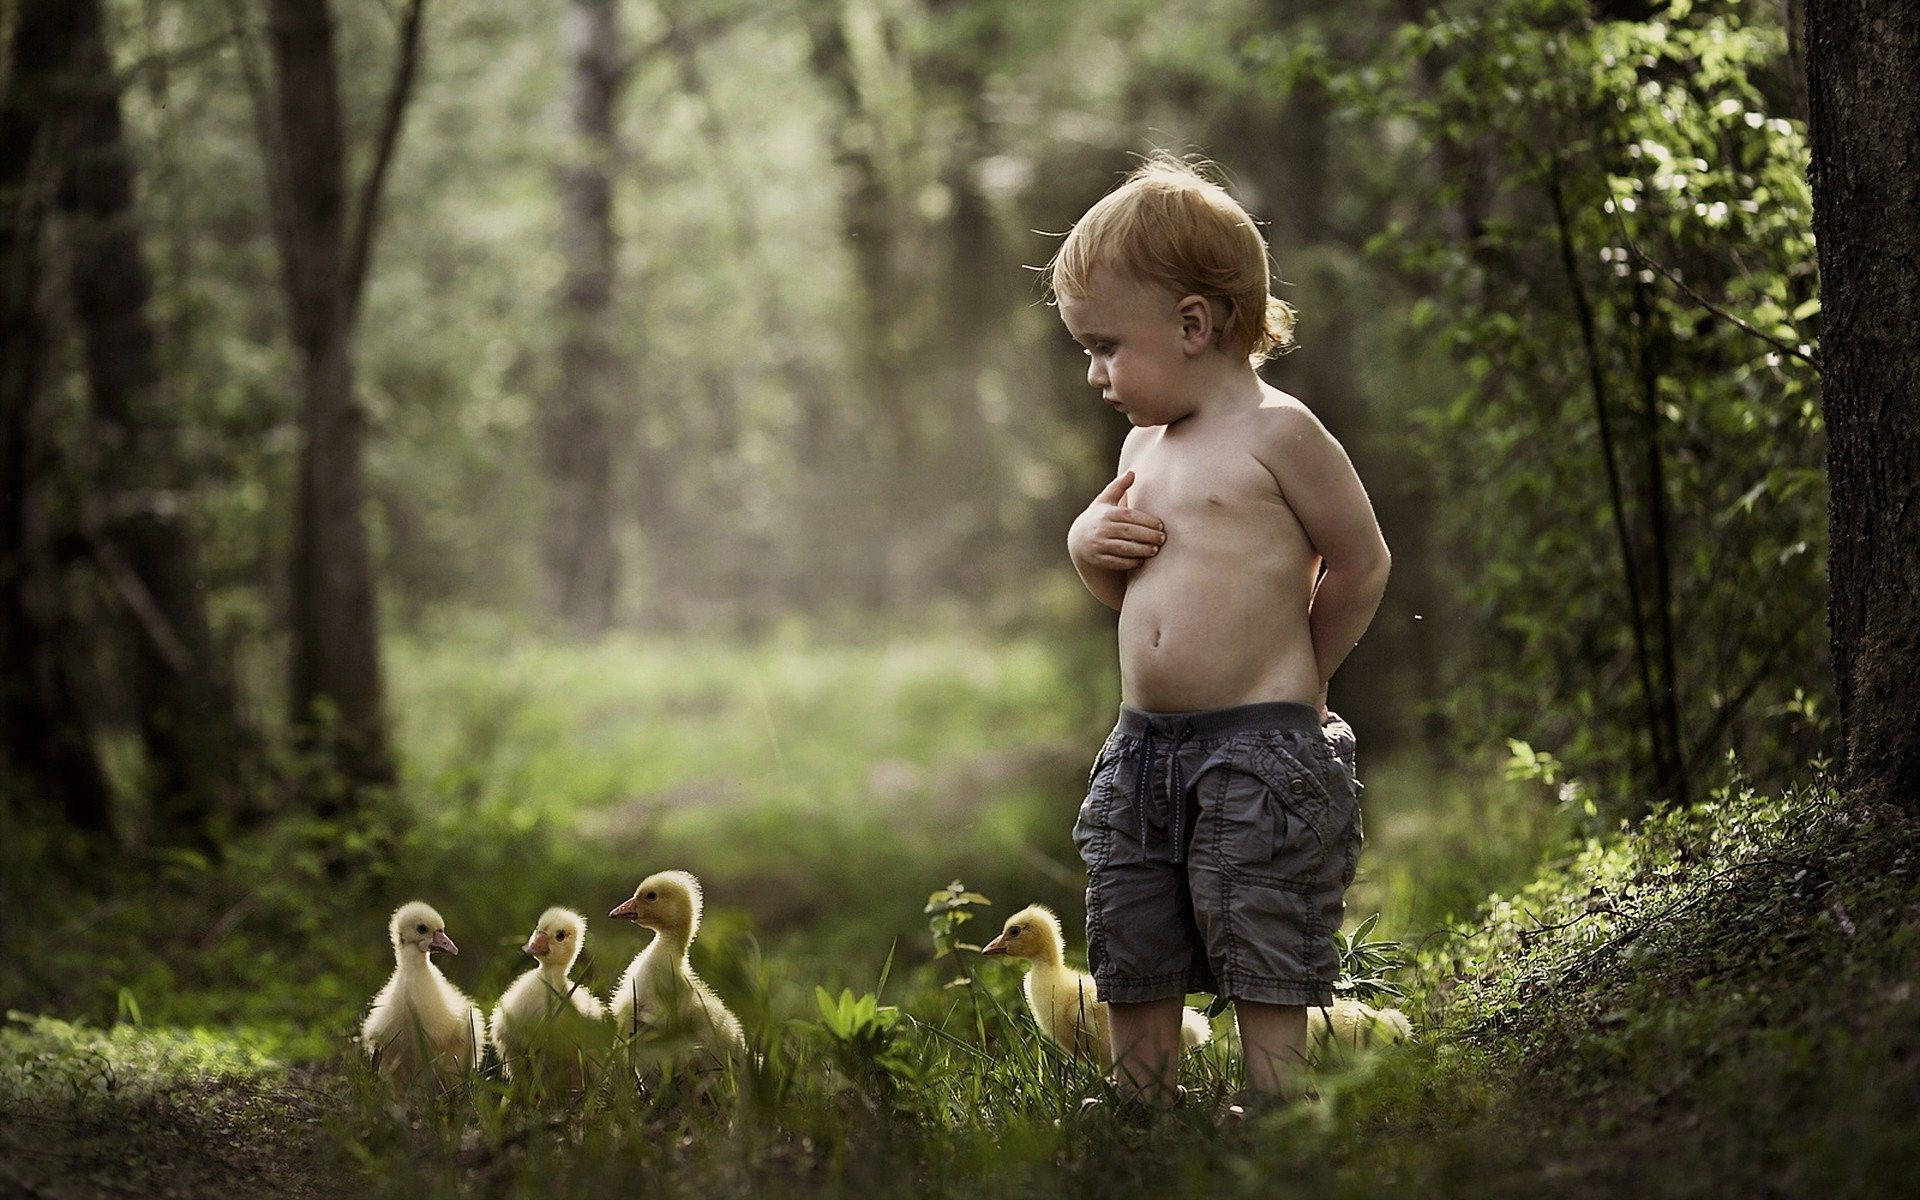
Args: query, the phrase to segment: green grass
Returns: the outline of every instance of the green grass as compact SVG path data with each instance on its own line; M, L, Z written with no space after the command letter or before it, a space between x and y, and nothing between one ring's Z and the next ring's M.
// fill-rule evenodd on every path
M1066 830L1107 712L1044 644L980 647L957 637L889 647L678 647L619 641L584 652L479 631L396 648L394 694L409 760L406 821L354 831L284 824L236 846L219 862L181 854L101 870L31 826L0 839L10 946L0 962L0 1004L68 1019L14 1017L0 1035L0 1184L50 1191L215 1193L227 1179L258 1195L784 1194L1034 1195L1709 1194L1726 1178L1755 1193L1869 1194L1913 1166L1920 874L1910 825L1852 814L1815 793L1772 799L1731 792L1696 810L1565 849L1573 821L1529 785L1361 753L1369 840L1349 906L1415 952L1400 977L1421 1043L1323 1069L1318 1103L1223 1128L1217 1109L1238 1083L1228 1020L1186 1073L1193 1103L1144 1129L1072 1116L1095 1074L1050 1052L1021 1010L1016 969L965 954L936 958L922 904L956 875L993 898L968 935L1039 899L1076 924L1081 883ZM477 1077L452 1098L401 1102L373 1084L347 1038L386 971L385 913L415 895L437 904L464 952L445 964L454 980L488 1003L523 965L517 947L540 909L562 901L598 918L645 873L672 865L701 873L712 905L695 963L745 1020L763 1056L756 1068L694 1078L605 1069L583 1096ZM644 938L593 918L582 974L604 988ZM350 880L329 876L323 860L346 837L376 848Z

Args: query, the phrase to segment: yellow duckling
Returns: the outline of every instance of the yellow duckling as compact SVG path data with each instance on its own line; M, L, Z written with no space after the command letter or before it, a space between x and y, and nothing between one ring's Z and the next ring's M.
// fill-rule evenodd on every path
M1110 1009L1097 999L1094 979L1065 965L1063 929L1054 913L1044 906L1032 905L1008 918L1000 935L982 948L985 955L1009 955L1030 962L1023 987L1031 1010L1041 1030L1070 1054L1089 1056L1105 1070L1113 1065ZM1212 1033L1204 1014L1191 1008L1184 1010L1180 1037L1183 1050L1194 1049L1207 1043Z
M703 903L700 882L686 871L666 871L649 876L639 884L631 898L610 911L610 917L629 920L655 931L655 937L630 963L610 999L610 1012L621 1035L632 1036L643 1028L674 1031L688 1030L711 1049L743 1049L744 1039L739 1021L693 971L687 954L699 924Z
M542 914L523 949L540 964L515 980L501 998L490 1019L490 1039L508 1077L512 1078L516 1062L524 1063L532 1055L568 1060L592 1043L595 1029L606 1017L605 1005L582 984L571 981L568 975L585 941L585 920L578 912L555 906Z
M395 972L373 1000L362 1030L362 1043L383 1078L404 1089L412 1084L424 1064L442 1089L454 1087L479 1061L482 1053L481 1015L468 998L444 977L428 956L433 952L459 953L438 913L426 903L414 901L400 907L390 920L390 937L396 960Z
M1410 1040L1412 1036L1411 1024L1405 1014L1396 1008L1376 1008L1352 999L1336 999L1330 1008L1309 1008L1307 1014L1310 1040L1315 1051L1332 1045L1349 1050Z

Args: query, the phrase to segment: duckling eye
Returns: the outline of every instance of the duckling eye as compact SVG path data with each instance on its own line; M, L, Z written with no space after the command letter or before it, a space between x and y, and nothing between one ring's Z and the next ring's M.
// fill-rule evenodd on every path
M653 891L648 891L645 895L644 899L650 902L657 900L657 892Z
M428 925L422 923L417 926L417 933L422 934L426 934L428 931Z
M1007 935L1017 937L1022 933L1022 926L1016 925L1011 927L1007 931Z
M566 931L559 931L554 936L556 941L563 941L566 939L567 935Z

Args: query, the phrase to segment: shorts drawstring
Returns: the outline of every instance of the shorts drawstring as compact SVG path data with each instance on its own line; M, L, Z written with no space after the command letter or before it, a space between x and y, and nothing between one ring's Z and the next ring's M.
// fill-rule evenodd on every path
M1172 822L1172 846L1174 863L1181 863L1185 861L1184 815L1185 811L1184 788L1184 772L1179 753L1193 733L1192 722L1183 722L1169 753L1169 801L1173 809Z
M1184 721L1166 749L1167 765L1168 800L1171 807L1172 863L1185 862L1184 773L1179 753L1194 733L1192 721ZM1154 726L1148 725L1143 733L1134 790L1134 806L1142 852L1149 846L1148 789L1156 747Z

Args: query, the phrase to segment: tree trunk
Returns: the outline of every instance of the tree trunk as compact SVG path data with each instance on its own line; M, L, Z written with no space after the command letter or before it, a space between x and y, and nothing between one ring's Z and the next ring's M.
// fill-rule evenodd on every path
M918 434L919 408L903 356L910 341L910 288L903 277L900 217L885 174L878 119L867 111L845 26L843 0L819 0L805 11L810 67L837 102L832 121L833 159L840 178L840 220L843 238L852 255L860 303L852 348L861 367L862 411L848 422L867 426L863 437L850 439L857 476L841 476L832 504L853 517L841 527L837 572L861 607L871 611L915 596L917 581L895 570L896 547L909 543L924 517L922 444Z
M563 246L566 268L561 298L560 378L553 402L541 409L539 429L547 486L544 553L550 607L573 632L588 635L604 632L613 622L619 567L614 531L610 421L614 396L631 373L623 370L612 327L617 247L612 221L614 179L620 156L614 113L628 73L622 54L616 0L574 0L565 25L571 71L569 102L575 144L562 174Z
M0 90L0 792L30 796L58 810L71 827L97 835L110 830L110 794L60 649L57 568L49 551L36 468L43 459L34 433L46 339L40 301L43 225L55 178L54 147L60 90L72 76L78 23L66 0L28 0L15 12L5 89Z
M1914 720L1920 676L1920 151L1920 0L1806 0L1806 52L1812 140L1812 180L1823 311L1822 402L1829 447L1829 626L1844 749L1843 784L1856 799L1920 805L1920 723Z
M99 564L127 605L135 635L119 682L131 699L154 774L155 824L162 837L205 842L214 836L213 818L236 813L245 802L248 750L224 664L218 660L202 604L197 548L176 495L182 489L175 425L162 393L156 337L149 319L150 272L137 229L132 168L123 139L118 86L107 42L101 0L69 0L76 37L72 89L62 103L62 179L59 194L76 316L82 333L95 429L104 444L98 503L105 516L89 530Z
M288 318L300 376L302 451L299 464L291 569L290 701L296 736L335 768L345 790L329 787L315 795L323 816L344 811L363 786L390 784L393 771L386 738L374 576L364 516L363 452L364 416L355 392L353 328L359 280L350 269L342 110L331 14L326 0L267 0L270 49L276 67L272 106L278 135L268 169L281 171L283 186L273 189L282 213L276 222ZM363 199L358 232L366 233L378 197Z

